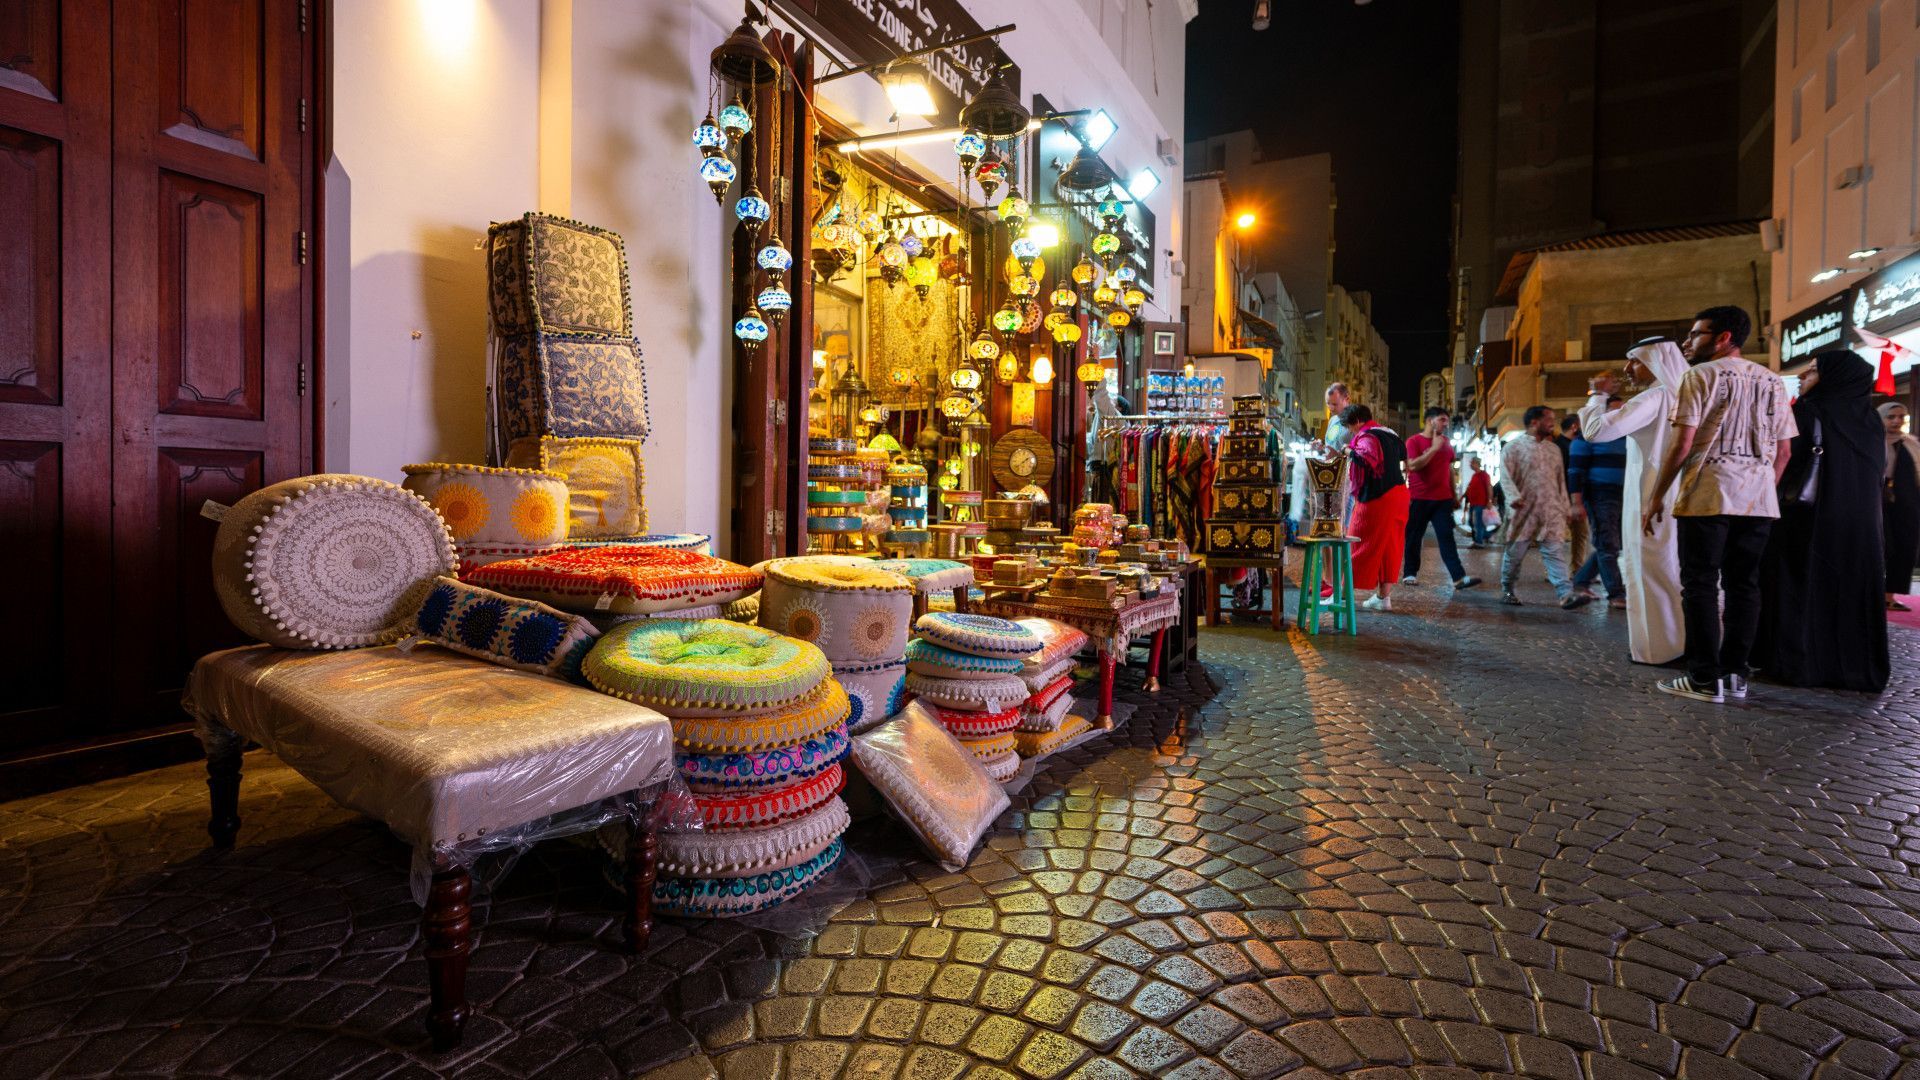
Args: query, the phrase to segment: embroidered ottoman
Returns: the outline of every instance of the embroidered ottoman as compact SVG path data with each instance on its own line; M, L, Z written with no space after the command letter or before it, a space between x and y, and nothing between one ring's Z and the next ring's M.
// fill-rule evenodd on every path
M487 241L490 316L495 333L502 335L543 334L633 334L627 264L622 237L616 232L558 216L533 211L518 219L490 225Z
M1019 675L997 675L964 679L942 678L909 671L906 677L906 688L931 704L953 710L995 712L1018 706L1031 695Z
M843 834L851 823L845 802L833 796L816 807L784 821L744 828L713 828L661 833L658 870L665 876L695 878L741 878L790 868L812 860Z
M426 500L444 520L456 544L527 548L530 554L548 550L568 539L567 487L561 474L526 468L494 468L472 465L428 463L405 465L403 486Z
M906 662L909 670L920 674L951 679L969 679L1020 674L1023 668L1020 659L982 656L961 652L935 644L928 640L918 639L907 645Z
M644 500L644 471L641 442L631 439L605 438L563 438L546 436L520 439L510 445L507 464L537 469L559 476L568 494L569 539L576 541L607 540L630 542L647 532L647 516Z
M298 652L257 646L210 654L194 666L183 705L196 718L206 754L213 813L208 829L218 847L231 847L239 828L238 793L243 745L250 740L264 747L344 806L377 818L414 849L414 896L425 904L424 931L432 1001L426 1023L438 1046L457 1043L468 1014L464 988L466 962L473 945L469 867L479 855L523 844L536 836L591 830L613 819L635 822L627 869L632 901L624 923L631 943L642 945L651 927L653 839L638 811L639 800L673 774L669 720L649 709L552 678L449 652L424 648L407 655L390 646L331 652Z
M738 564L690 552L630 545L595 548L569 548L542 555L495 563L463 575L464 580L499 592L539 600L563 610L585 613L648 614L731 602L759 589L760 575Z
M442 518L419 496L385 480L342 474L319 474L285 481L257 490L225 510L213 546L212 571L216 596L229 619L248 636L287 648L337 649L386 643L397 637L437 578L455 572L454 543Z
M506 441L549 435L565 438L606 437L637 440L645 438L650 428L644 366L636 339L622 334L567 335L535 333L503 335L496 339L496 386L499 429Z
M833 663L868 664L898 661L904 653L912 617L913 587L904 577L866 565L856 566L801 560L778 560L768 567L761 595L761 625L818 646Z
M676 717L741 717L817 703L830 676L828 661L816 646L766 630L723 620L653 619L622 624L606 633L584 661L583 670L592 685L606 693L641 703ZM832 723L783 741L789 745L831 727ZM783 744L776 741L731 747L746 750ZM834 687L843 709L835 724L844 719L844 694Z
M887 719L899 710L904 695L907 666L903 660L871 665L834 664L834 678L846 692L852 709L848 721L849 731L857 734Z
M848 727L839 725L818 736L811 737L797 744L751 753L680 753L675 755L676 768L692 792L709 795L774 789L811 778L842 762L850 745Z
M1041 649L1041 641L1033 632L1011 621L990 616L963 613L931 612L920 617L915 624L915 631L924 639L949 649L979 656L1012 658L1022 660Z

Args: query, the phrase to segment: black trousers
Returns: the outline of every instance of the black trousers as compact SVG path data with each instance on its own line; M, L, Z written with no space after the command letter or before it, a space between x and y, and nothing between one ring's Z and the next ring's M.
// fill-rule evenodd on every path
M1677 517L1678 551L1686 641L1685 655L1690 678L1697 684L1711 684L1725 675L1747 676L1749 658L1761 616L1760 565L1774 518L1715 515ZM1722 590L1725 594L1724 615L1719 601Z
M1417 576L1421 567L1424 535L1430 526L1435 534L1440 556L1452 581L1467 576L1457 551L1452 500L1412 499L1406 528L1402 572L1404 576Z

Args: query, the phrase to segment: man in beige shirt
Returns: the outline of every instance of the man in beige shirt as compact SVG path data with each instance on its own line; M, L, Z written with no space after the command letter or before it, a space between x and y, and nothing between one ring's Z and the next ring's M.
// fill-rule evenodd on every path
M1797 432L1783 384L1774 372L1740 354L1752 323L1742 308L1726 306L1701 311L1681 347L1692 367L1682 381L1672 419L1673 438L1654 489L1658 494L1643 513L1643 529L1649 536L1664 512L1668 488L1678 476L1675 507L1688 674L1656 684L1662 692L1715 703L1747 696L1748 659L1760 616L1759 565L1773 521L1779 517L1776 487L1788 461L1791 440Z

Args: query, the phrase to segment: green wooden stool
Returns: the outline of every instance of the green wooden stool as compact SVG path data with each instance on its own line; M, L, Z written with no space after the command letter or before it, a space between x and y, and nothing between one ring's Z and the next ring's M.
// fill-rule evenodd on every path
M1304 539L1306 554L1302 572L1296 619L1297 625L1307 633L1318 634L1321 612L1326 612L1331 616L1334 632L1344 630L1351 635L1357 635L1357 630L1351 561L1351 538ZM1323 552L1333 576L1333 592L1331 598L1322 601L1320 593Z

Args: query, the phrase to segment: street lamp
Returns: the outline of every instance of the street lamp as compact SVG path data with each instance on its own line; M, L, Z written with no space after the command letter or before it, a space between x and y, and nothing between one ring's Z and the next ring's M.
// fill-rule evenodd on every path
M1235 219L1235 224L1238 229L1245 230L1251 228L1257 221L1257 217L1252 211L1246 211L1239 214Z

